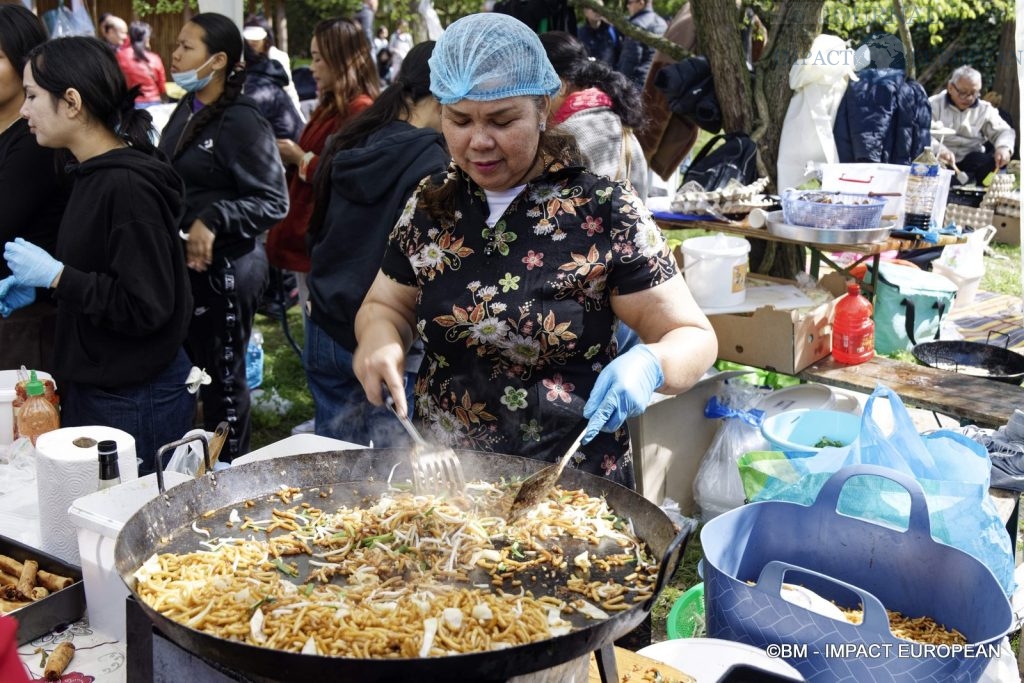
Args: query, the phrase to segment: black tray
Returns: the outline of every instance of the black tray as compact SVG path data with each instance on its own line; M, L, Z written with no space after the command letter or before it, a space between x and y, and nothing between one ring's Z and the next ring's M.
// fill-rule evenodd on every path
M19 647L45 634L77 621L84 616L86 609L84 586L80 567L72 565L44 552L0 535L0 554L6 555L23 563L27 559L32 559L39 563L39 569L72 578L75 582L70 586L8 614L18 622L17 640Z

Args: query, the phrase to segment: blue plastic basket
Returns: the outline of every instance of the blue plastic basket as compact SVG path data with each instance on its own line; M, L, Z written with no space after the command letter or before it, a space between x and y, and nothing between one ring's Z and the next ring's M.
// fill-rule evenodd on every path
M790 225L830 229L873 229L879 227L886 203L886 199L861 195L816 191L786 192L781 199L785 223Z
M927 502L916 480L892 469L862 465L841 470L826 483L812 506L775 501L752 503L715 517L701 531L707 636L759 646L788 645L786 659L811 683L854 681L861 683L977 682L1014 621L1011 606L994 574L982 563L961 550L936 542L931 538ZM848 478L873 475L894 481L910 493L911 504L907 529L896 529L838 513L837 503ZM944 626L962 632L973 650L939 656L892 635L884 609L897 610L909 617L928 616ZM782 581L799 584L842 607L855 608L862 603L865 617L861 624L843 623L780 598ZM838 654L851 644L864 649L852 648L847 656Z

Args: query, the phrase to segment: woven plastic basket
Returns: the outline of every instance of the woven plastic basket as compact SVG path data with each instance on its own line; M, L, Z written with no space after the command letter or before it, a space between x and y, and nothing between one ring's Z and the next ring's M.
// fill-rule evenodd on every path
M886 200L882 198L859 195L814 191L809 192L787 192L782 197L783 216L786 223L790 225L830 229L871 229L879 227Z

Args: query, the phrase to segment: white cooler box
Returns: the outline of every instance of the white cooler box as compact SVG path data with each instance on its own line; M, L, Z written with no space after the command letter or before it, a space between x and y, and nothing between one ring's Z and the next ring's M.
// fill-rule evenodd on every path
M89 622L97 631L124 641L126 636L125 615L125 601L129 592L115 569L114 552L116 537L127 520L147 502L159 493L155 473L77 498L68 511L70 519L76 527ZM166 487L170 488L193 478L181 473L169 471L164 473Z

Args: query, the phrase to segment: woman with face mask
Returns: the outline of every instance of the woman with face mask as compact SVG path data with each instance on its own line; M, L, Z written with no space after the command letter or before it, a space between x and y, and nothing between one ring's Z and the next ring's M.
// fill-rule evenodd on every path
M259 236L287 213L288 199L283 170L271 127L252 100L241 94L244 81L243 40L238 28L229 18L212 12L195 15L180 31L171 66L172 79L188 93L173 112L161 135L160 146L185 182L186 206L180 229L185 241L188 267L195 303L187 344L194 363L210 375L213 381L201 389L205 430L213 431L222 420L232 427L221 458L227 462L248 451L251 432L249 392L245 372L245 355L257 306L267 281L268 265Z
M165 443L178 439L191 427L196 401L185 385L192 366L182 347L192 311L189 280L178 230L185 199L181 179L151 144L152 120L148 111L134 108L138 88L128 89L113 53L97 38L68 37L47 41L31 52L24 70L25 101L21 111L40 146L66 150L73 187L59 233L54 257L21 237L5 245L4 257L16 281L24 286L49 289L58 306L53 367L62 398L61 422L64 427L103 425L124 430L134 437L142 474L153 471L156 450Z
M569 464L623 485L635 486L626 419L641 414L656 391L673 395L691 387L716 359L717 345L713 330L688 291L662 234L631 187L585 171L573 139L546 129L552 98L561 85L536 34L512 16L488 12L458 19L440 37L429 61L431 91L442 105L441 126L453 162L446 171L424 180L411 197L394 228L379 271L356 316L354 370L372 404L383 403L382 384L403 411L405 358L415 336L423 340L425 357L415 384L416 412L434 439L455 447L514 454L552 461L584 430L583 446ZM637 332L643 342L620 354L613 337L620 320Z

